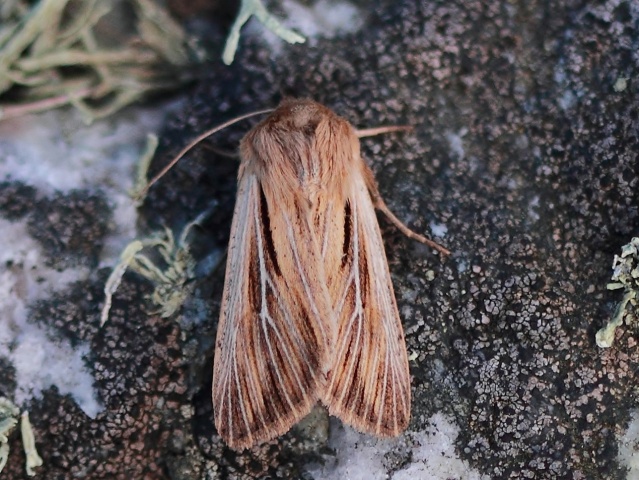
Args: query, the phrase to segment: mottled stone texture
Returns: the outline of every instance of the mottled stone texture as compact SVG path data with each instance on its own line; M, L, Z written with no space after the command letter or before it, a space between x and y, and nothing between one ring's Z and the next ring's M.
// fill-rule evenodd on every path
M624 431L630 409L637 407L639 356L636 328L624 327L610 350L597 349L593 335L610 316L621 294L605 290L613 257L638 229L639 4L631 1L396 1L371 13L367 29L351 36L286 48L276 61L259 42L243 39L234 66L227 68L217 61L182 113L168 123L156 168L197 132L235 114L276 104L281 95L309 96L333 108L358 126L410 122L415 133L365 139L362 150L377 176L383 196L395 213L417 231L428 232L434 223L447 226L441 242L455 253L447 260L405 238L382 219L388 257L410 352L418 354L411 365L414 391L412 429L422 429L432 413L443 410L455 418L462 432L457 444L459 455L491 478L624 479L626 474L616 460L616 435ZM199 280L195 298L212 299L208 320L199 326L185 320L198 308L188 308L181 323L144 314L143 283L133 276L126 276L105 329L96 329L104 274L37 309L62 335L90 341L97 385L107 410L90 421L71 402L52 391L30 413L47 470L40 478L173 478L300 478L306 461L331 452L308 444L296 433L241 455L225 448L212 427L210 388L212 348L222 282L222 271ZM146 223L181 227L205 208L214 206L201 234L208 239L201 248L223 247L228 237L237 165L202 146L155 186L142 209ZM211 139L217 148L231 148L248 127L247 122ZM387 462L389 473L404 466L411 456L400 450ZM12 455L6 478L22 478L21 466ZM2 200L7 216L19 214L21 202ZM628 78L626 88L619 92L619 78ZM20 449L14 438L12 452Z

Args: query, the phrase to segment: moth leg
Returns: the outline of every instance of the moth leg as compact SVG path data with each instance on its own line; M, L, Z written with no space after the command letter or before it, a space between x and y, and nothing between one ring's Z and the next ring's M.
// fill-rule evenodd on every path
M413 231L397 218L387 206L379 194L373 196L374 207L379 210L405 235L410 238L426 245L438 251L444 255L451 255L450 251L437 243L420 234Z
M367 166L366 169L367 182L373 201L375 208L383 212L388 219L403 233L408 237L426 245L438 251L444 255L451 255L449 250L422 235L415 232L409 228L394 215L387 206L381 197L377 189L377 185L371 170ZM355 132L358 138L375 136L380 134L413 130L413 126L397 125L383 126L366 129L357 129Z

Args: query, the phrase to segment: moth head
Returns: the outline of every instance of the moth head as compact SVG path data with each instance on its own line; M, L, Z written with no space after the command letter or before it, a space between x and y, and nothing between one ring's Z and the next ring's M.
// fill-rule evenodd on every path
M264 173L261 168L290 170L290 174L304 182L316 182L321 185L331 181L329 177L337 175L343 180L344 171L352 169L354 163L360 160L359 142L356 132L349 122L321 104L309 99L293 99L289 98L282 101L278 107L265 119L256 126L243 138L240 148L241 157L248 163L253 163L254 171Z

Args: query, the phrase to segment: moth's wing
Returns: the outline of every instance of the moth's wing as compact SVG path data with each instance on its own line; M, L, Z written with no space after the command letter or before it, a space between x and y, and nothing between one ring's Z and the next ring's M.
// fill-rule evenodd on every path
M332 310L323 277L313 234L295 209L295 203L288 206L277 201L253 173L245 173L240 179L231 232L221 313L216 342L213 381L213 400L215 423L218 432L231 448L242 449L282 434L307 414L318 400L318 386L322 380L322 369L326 363L328 336L324 314Z
M410 416L411 395L408 362L403 330L399 316L378 223L364 175L354 174L351 181L352 188L345 206L343 245L333 247L343 249L341 262L337 267L339 274L327 273L331 278L340 279L338 288L331 287L332 300L338 321L335 345L331 353L331 365L322 398L330 413L340 418L360 431L380 436L396 436L407 427ZM327 265L327 271L336 269Z

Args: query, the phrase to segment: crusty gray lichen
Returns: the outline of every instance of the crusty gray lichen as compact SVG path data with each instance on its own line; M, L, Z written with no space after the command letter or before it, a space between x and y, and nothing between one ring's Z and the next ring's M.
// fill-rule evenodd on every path
M237 71L211 66L211 79L203 83L160 136L158 164L217 119L275 104L282 93L316 98L361 127L395 123L416 125L415 134L363 140L363 155L371 163L388 206L414 229L428 234L430 224L446 225L445 244L456 253L445 263L380 220L408 345L414 393L412 429L423 430L433 413L445 411L461 426L456 452L476 469L493 478L624 479L623 467L616 458L617 440L637 403L639 360L636 333L625 328L611 349L598 349L593 336L613 311L616 301L604 288L609 279L610 258L636 231L639 220L638 199L639 105L637 101L639 13L633 2L465 2L404 0L376 6L367 28L351 36L318 41L316 48L286 49L275 64L268 49L247 41ZM94 420L87 419L71 401L51 390L32 410L32 420L42 433L42 455L52 476L88 475L92 478L303 478L305 462L335 458L322 442L306 451L306 439L295 432L243 454L227 450L212 427L210 375L223 271L195 283L194 298L206 303L206 321L186 322L199 304L187 305L176 322L148 315L142 305L151 288L133 275L124 276L104 330L97 327L106 272L99 276L36 307L34 317L67 336L90 342L97 388L107 409ZM202 224L203 249L225 248L234 198L236 164L202 147L188 156L150 192L142 208L143 224L181 226L215 202L214 213ZM247 128L238 125L212 141L220 148L231 148ZM405 466L411 455L403 450L397 458L383 461L389 475ZM451 150L448 134L465 130L459 148ZM625 90L614 89L619 77L629 78ZM12 466L11 458L6 470L18 475L23 465Z
M639 220L636 173L638 105L629 100L631 85L611 96L617 77L635 78L636 62L621 60L638 37L633 24L639 14L623 2L580 7L570 2L554 2L551 10L539 3L431 2L403 1L378 11L374 26L348 39L322 42L317 49L301 52L292 48L276 65L264 64L266 53L258 49L242 53L256 73L243 84L260 98L203 85L189 113L204 105L230 105L223 117L249 109L251 104L274 105L282 92L323 101L362 128L385 123L416 124L416 135L363 140L363 152L376 174L382 195L399 217L416 230L428 233L430 223L447 226L445 242L456 254L443 263L381 221L409 350L413 355L414 399L412 428L421 429L433 413L443 410L453 414L462 428L457 451L483 473L499 478L622 478L623 469L615 457L616 433L621 431L629 410L609 407L628 401L636 384L639 355L633 335L622 338L617 349L601 352L593 342L593 333L608 313L606 286L610 252L618 248L617 238L628 235ZM220 461L221 472L231 471L220 444L198 437ZM215 108L183 116L184 125L218 115ZM451 150L448 134L462 131L461 149ZM207 154L193 154L205 163Z

